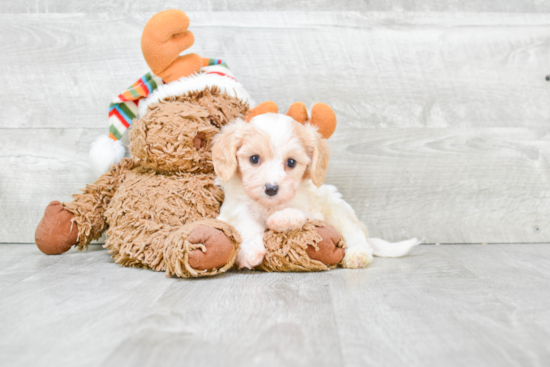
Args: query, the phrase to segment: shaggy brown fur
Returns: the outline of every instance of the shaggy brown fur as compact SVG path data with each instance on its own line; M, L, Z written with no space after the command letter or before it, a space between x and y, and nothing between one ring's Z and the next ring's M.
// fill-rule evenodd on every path
M143 221L161 225L180 226L188 223L207 218L215 218L219 213L220 207L224 197L223 192L220 188L214 185L214 174L177 174L166 176L139 166L126 173L124 182L120 184L107 210L104 215L111 226L116 225L123 225Z
M141 268L148 268L158 271L165 271L168 277L174 275L181 277L193 277L213 275L224 272L232 267L238 251L241 238L234 228L226 223L212 219L207 219L194 222L181 226L156 225L142 221L138 224L130 224L111 227L107 233L109 237L105 245L109 250L115 262L123 266ZM224 265L218 268L203 270L193 269L189 263L189 254L194 250L206 251L204 244L199 243L195 244L188 241L189 236L193 229L200 225L211 227L222 231L230 240L233 246L230 256Z
M123 159L119 164L112 167L110 171L104 174L93 184L88 184L81 194L73 194L74 201L67 203L63 203L65 209L74 215L73 223L77 224L78 230L78 236L76 245L80 251L87 247L90 242L99 238L107 228L107 221L105 215L106 210L121 181L123 181L126 173L134 167L134 162L130 159Z
M231 96L224 92L221 92L220 88L213 86L200 91L194 91L187 94L178 96L165 98L164 101L169 102L188 102L202 107L208 111L208 116L207 118L213 126L220 128L237 117L243 116L247 114L249 107L247 103L244 103L236 98Z
M258 266L258 270L270 272L274 271L281 272L288 272L292 271L299 272L324 271L335 268L338 264L328 265L316 260L313 260L308 256L307 251L309 246L319 249L318 244L323 240L316 229L327 225L325 222L316 220L306 222L301 229L284 232L277 232L270 230L265 231L264 242L267 252L262 263ZM346 248L344 240L342 237L335 247Z
M156 104L150 105L146 114L140 119L133 122L130 134L130 148L134 157L140 159L143 166L164 173L184 172L195 173L204 173L213 172L211 149L211 140L223 125L248 111L248 105L235 98L220 92L219 88L214 87L198 92L192 92L188 94L176 97L168 97Z
M219 187L214 186L214 174L176 174L168 176L138 166L126 174L125 181L120 185L105 214L106 219L110 226L105 247L109 249L117 263L127 266L152 268L156 270L164 270L164 261L165 243L172 233L183 233L187 236L194 227L189 225L205 219L213 219L218 215L223 198L223 193ZM213 227L218 228L231 235L235 244L238 237L231 228L218 221L210 221ZM189 265L185 274L196 276L197 272L191 271ZM182 270L177 270L173 272L183 277Z

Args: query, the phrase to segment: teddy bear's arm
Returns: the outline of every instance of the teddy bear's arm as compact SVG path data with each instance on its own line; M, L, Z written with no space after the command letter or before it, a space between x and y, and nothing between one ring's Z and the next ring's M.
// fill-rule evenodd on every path
M124 180L126 172L133 168L134 164L131 159L123 159L119 164L112 166L110 170L99 177L95 183L86 186L82 193L73 195L74 201L62 204L56 201L49 204L42 219L37 228L35 236L36 243L40 250L47 254L59 254L67 251L74 245L80 250L86 248L91 241L99 238L107 228L105 212L120 183Z

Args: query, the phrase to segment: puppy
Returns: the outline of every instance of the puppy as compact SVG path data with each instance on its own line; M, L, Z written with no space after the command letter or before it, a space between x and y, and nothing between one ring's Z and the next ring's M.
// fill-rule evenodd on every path
M218 184L224 189L225 197L218 219L233 225L241 235L243 239L237 261L238 267L251 269L260 264L266 252L263 239L266 228L278 231L287 231L301 228L308 219L325 220L341 234L346 242L347 246L342 266L349 268L364 268L373 261L373 255L391 257L402 256L420 242L415 239L394 244L378 239L368 239L365 227L358 219L350 205L343 200L335 186L323 184L328 166L329 156L328 142L318 131L317 127L309 123L301 124L289 116L275 113L257 115L248 122L238 119L223 127L220 133L215 137L212 156Z

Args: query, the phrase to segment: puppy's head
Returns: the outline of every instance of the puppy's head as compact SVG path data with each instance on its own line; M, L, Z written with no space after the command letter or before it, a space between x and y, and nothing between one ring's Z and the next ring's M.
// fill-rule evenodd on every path
M300 184L303 179L311 178L314 184L319 187L324 183L329 157L329 150L327 142L317 130L317 127L307 123L303 125L286 115L271 113L255 116L249 123L239 119L225 126L214 139L213 152L213 161L216 174L222 181L227 182L235 175L239 177L248 196L254 200L265 206L273 206L283 204L293 198Z

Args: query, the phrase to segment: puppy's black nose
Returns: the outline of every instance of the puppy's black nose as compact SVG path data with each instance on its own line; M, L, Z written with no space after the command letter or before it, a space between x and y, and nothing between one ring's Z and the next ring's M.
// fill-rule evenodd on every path
M269 196L273 196L277 194L278 190L278 185L265 184L265 193Z

